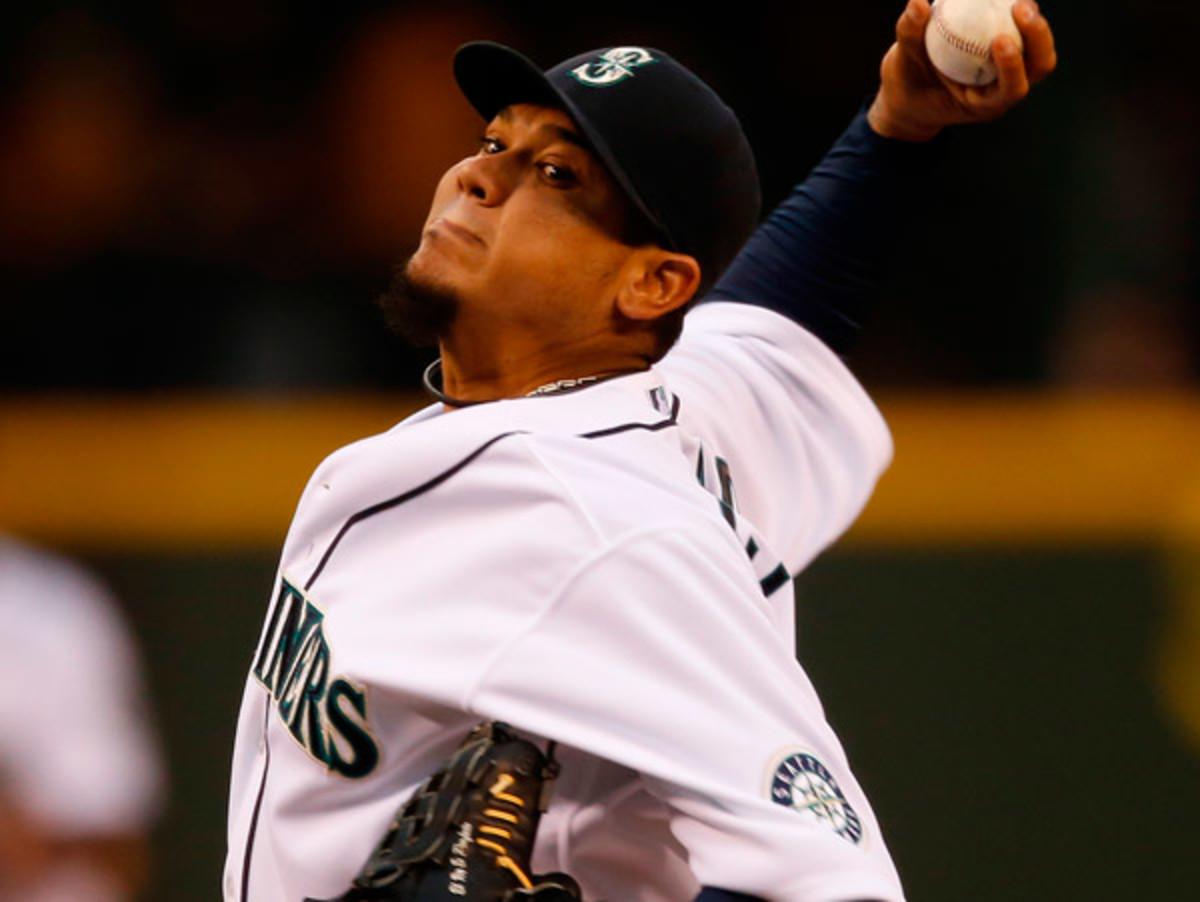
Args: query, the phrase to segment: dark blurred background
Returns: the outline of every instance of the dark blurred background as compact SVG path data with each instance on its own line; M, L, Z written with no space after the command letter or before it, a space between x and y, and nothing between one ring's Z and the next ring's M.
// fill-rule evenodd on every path
M738 110L757 150L767 202L779 201L818 159L873 90L902 0L831 4L752 2L706 10L696 3L588 4L238 0L11 2L0 36L0 525L86 561L114 588L142 645L172 782L146 896L201 901L219 894L228 765L236 707L291 507L313 465L339 444L387 426L423 400L415 387L429 353L410 351L384 331L373 300L416 239L435 181L448 164L473 151L481 125L453 87L449 58L460 41L485 37L512 44L546 66L586 48L628 42L662 47L694 67ZM1191 68L1200 29L1195 0L1045 2L1060 50L1060 69L1003 122L958 131L909 231L897 237L897 265L853 364L894 425L898 457L859 526L800 579L800 651L875 803L913 901L1193 900L1200 879L1195 812L1200 805L1200 211L1200 80Z
M414 241L436 178L449 163L472 151L479 125L452 85L448 58L458 42L481 36L510 42L547 66L587 47L629 42L661 46L693 65L739 110L759 154L768 201L777 201L817 160L872 89L901 4L888 0L835 4L755 2L704 14L695 4L618 2L550 9L534 3L284 2L280 0L168 0L152 3L43 1L10 7L0 52L0 384L5 390L209 388L251 392L413 385L421 360L382 331L371 302ZM1200 157L1196 74L1188 66L1200 25L1195 2L1106 0L1098 4L1046 4L1061 50L1062 68L1003 123L959 132L941 178L929 187L918 229L898 238L902 254L893 285L857 360L871 385L1160 385L1192 382L1197 375L1197 161Z

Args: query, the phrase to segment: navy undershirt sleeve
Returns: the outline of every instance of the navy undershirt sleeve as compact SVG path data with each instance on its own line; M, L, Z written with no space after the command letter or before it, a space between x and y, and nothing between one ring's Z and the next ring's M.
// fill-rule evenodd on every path
M852 347L864 317L877 296L893 249L913 218L921 183L931 176L942 153L943 135L927 143L905 142L880 136L868 125L865 105L821 162L766 219L703 300L725 300L759 305L783 314L807 328L844 357Z
M693 902L768 902L760 897L711 887L704 887L701 892ZM855 900L855 902L876 902L876 900Z
M767 902L759 897L712 887L705 887L693 902Z

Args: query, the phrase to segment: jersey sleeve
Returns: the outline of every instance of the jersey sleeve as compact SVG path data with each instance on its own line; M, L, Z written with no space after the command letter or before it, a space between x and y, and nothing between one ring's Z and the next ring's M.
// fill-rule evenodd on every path
M509 641L478 680L468 704L480 716L500 719L641 773L648 789L669 809L671 832L682 845L699 885L794 902L827 902L832 899L871 899L899 902L902 892L875 819L808 680L772 627L756 584L744 568L731 567L701 529L682 523L628 535L587 562L530 629Z
M689 314L681 341L659 365L670 389L680 398L679 423L711 455L725 461L737 509L756 528L793 576L845 531L861 511L892 456L892 440L881 413L843 362L825 343L780 314L751 305L707 303Z

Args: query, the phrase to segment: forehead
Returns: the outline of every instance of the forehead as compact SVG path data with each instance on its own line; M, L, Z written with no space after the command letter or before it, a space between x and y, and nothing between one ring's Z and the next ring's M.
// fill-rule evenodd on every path
M496 115L492 122L533 132L551 139L557 139L577 146L594 156L585 138L568 114L560 108L526 103L515 103L501 109Z

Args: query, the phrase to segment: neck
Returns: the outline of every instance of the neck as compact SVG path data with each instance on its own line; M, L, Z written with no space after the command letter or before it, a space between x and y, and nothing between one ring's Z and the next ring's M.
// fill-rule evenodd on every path
M428 365L423 374L424 388L436 399L451 409L482 404L500 398L476 399L469 399L453 396L442 389L443 373L440 357ZM536 388L526 393L524 397L539 397L569 393L627 373L615 371L614 372L562 379L540 385Z
M440 367L431 367L426 382L437 398L449 406L465 406L495 400L543 394L555 394L592 384L603 379L647 369L650 360L641 355L609 348L602 353L588 353L584 348L573 348L557 354L517 355L504 359L479 355L464 356L450 341L441 345Z

